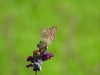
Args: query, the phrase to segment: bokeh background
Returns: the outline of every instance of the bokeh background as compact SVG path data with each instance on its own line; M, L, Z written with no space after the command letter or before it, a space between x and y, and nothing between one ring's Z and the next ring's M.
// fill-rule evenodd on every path
M42 66L42 70L37 74L40 75L100 75L100 0L0 0L0 75L35 75L35 74L30 67L28 70L25 66L30 63L26 61L26 58L31 55L32 55L32 51L37 49L37 44L39 43L40 39L40 33L42 28L44 27L48 28L53 26L57 26L58 29L56 34L56 38L54 42L53 41L51 45L49 45L48 51L53 53L54 57L49 61L44 62Z

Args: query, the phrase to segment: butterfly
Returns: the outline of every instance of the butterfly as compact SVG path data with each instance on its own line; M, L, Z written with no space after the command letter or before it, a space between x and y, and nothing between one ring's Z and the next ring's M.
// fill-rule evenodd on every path
M57 28L58 27L54 26L52 27L48 29L47 29L44 27L41 31L41 40L47 44L51 44L52 40L53 42L55 38L55 33L57 29Z
M38 52L40 52L44 50L42 49L48 48L48 44L51 44L52 40L53 42L55 38L55 32L57 31L57 27L55 26L50 27L52 28L47 29L44 27L41 31L41 40L43 40L39 42L41 43L37 44L41 46L36 46L40 49L39 50L33 51L33 55L37 53Z

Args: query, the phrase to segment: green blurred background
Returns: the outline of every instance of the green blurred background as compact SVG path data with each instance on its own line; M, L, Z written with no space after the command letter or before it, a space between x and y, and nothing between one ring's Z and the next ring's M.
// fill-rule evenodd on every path
M53 53L54 57L49 61L44 62L42 66L42 70L37 74L40 75L100 75L100 0L0 0L0 75L34 75L34 73L31 68L27 69L25 66L30 63L26 61L26 58L30 55L32 55L32 51L37 49L37 44L39 43L40 39L40 33L42 28L44 27L48 28L53 26L57 26L58 29L56 34L56 38L54 42L53 41L51 45L49 45L48 51Z

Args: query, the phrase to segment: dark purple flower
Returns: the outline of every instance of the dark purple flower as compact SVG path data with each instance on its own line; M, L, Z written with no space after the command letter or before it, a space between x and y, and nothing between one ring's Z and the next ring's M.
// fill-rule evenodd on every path
M47 53L48 46L49 45L45 46L42 50L39 51L38 49L38 53L36 49L33 53L33 56L28 56L27 61L32 63L30 63L30 64L26 66L27 68L32 67L33 67L33 71L40 71L42 66L43 61L48 61L46 60L52 59L50 58L54 56L52 53L48 52ZM41 41L40 42L37 46L39 49L43 46L44 43ZM34 54L34 52L35 52L35 53Z
M27 61L32 61L33 59L32 55L31 57L30 55L27 59Z
M44 61L45 61L49 59L52 59L50 58L54 56L52 53L48 52L47 52L40 58Z
M30 64L26 66L27 68L32 67L34 66L31 64Z

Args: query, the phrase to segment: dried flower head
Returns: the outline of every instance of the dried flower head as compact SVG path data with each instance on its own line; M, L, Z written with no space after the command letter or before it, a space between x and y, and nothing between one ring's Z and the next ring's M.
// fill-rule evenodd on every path
M43 28L41 32L41 40L45 42L46 44L50 44L53 40L54 42L55 37L55 33L57 29L57 28L58 27L54 26L48 29L44 28Z

